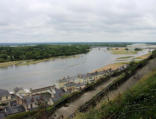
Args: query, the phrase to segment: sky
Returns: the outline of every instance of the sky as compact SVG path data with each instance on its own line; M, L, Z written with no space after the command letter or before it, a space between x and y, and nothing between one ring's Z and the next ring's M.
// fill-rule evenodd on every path
M156 42L156 0L0 0L0 43L12 43L33 42Z

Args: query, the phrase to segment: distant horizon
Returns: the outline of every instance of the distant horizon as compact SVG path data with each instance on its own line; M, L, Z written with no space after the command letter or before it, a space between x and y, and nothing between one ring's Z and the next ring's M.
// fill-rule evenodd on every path
M99 41L95 42L88 42L90 41L86 42L75 42L77 41L73 42L67 42L63 41L65 42L0 42L0 44L26 44L35 43L39 44L42 43L40 44L47 43L156 43L155 41L151 42L146 41L148 42L138 42L130 41L126 42L118 41L104 42Z

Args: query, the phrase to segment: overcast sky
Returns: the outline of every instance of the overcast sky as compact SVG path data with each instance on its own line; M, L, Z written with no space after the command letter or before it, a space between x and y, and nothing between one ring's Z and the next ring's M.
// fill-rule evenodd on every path
M89 42L107 42L116 41L131 42L156 42L156 0L0 0L0 42Z

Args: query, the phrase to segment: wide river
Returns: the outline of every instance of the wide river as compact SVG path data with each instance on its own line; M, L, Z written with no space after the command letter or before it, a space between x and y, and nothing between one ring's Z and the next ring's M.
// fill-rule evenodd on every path
M47 61L35 64L19 66L12 66L5 68L0 68L0 89L6 89L11 90L16 87L31 88L37 88L51 85L57 82L57 80L62 78L66 76L75 76L78 74L82 74L90 72L95 70L96 69L104 66L110 64L117 62L116 58L123 56L131 56L129 55L115 55L113 54L105 48L101 48L92 48L89 53L85 54L67 57L61 58L63 57L56 58L52 60ZM145 50L144 50L135 55L136 56L140 56L147 53L149 51Z

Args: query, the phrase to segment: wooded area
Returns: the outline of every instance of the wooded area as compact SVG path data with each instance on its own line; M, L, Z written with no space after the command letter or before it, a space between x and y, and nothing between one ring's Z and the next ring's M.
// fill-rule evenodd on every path
M48 58L52 57L61 56L66 56L73 55L77 54L86 53L89 51L89 46L87 45L39 45L35 46L26 46L10 47L0 47L0 62L14 61L23 60L28 60L33 59L35 60Z

